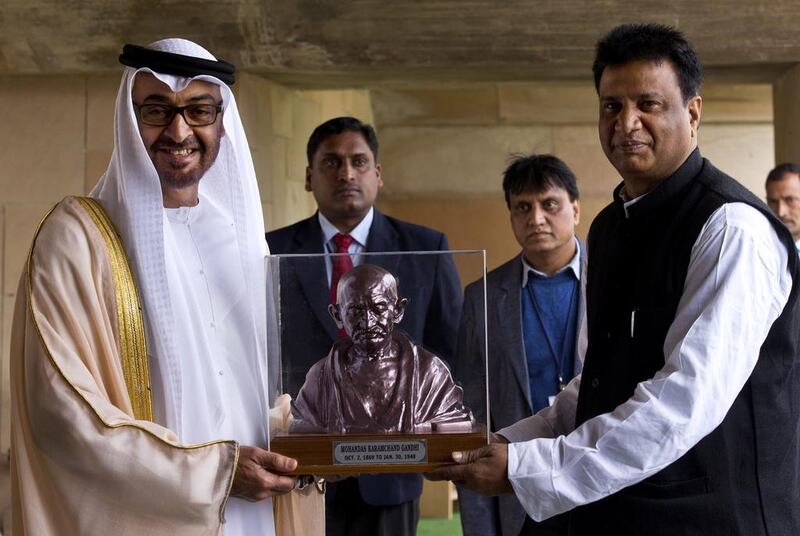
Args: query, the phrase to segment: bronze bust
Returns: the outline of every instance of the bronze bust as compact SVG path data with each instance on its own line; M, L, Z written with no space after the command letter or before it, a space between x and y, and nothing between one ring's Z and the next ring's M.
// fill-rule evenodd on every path
M348 336L335 342L329 353L310 369L292 407L293 420L289 431L299 433L419 433L435 431L469 431L473 428L471 412L463 406L463 390L454 383L447 365L437 356L417 345L403 332L394 328L402 319L408 299L398 297L397 282L391 273L375 265L363 264L350 269L340 280L337 292L337 305L328 306L330 314Z

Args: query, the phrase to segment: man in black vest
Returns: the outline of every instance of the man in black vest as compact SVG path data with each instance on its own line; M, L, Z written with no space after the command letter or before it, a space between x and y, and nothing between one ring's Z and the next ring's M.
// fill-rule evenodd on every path
M626 25L616 28L598 43L594 72L599 98L599 133L604 152L623 178L612 203L593 222L588 239L589 260L587 283L588 346L582 375L571 382L548 408L499 432L502 441L472 452L453 454L463 465L434 474L462 482L483 493L515 492L531 517L540 520L571 509L570 534L725 535L800 534L800 509L794 508L800 494L800 364L798 360L798 263L791 234L754 195L701 157L696 143L701 111L702 66L684 35L661 25Z

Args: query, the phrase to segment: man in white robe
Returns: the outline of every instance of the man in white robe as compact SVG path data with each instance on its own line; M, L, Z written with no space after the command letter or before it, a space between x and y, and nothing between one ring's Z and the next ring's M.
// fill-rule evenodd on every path
M266 386L266 298L263 257L267 253L259 195L250 153L229 83L233 83L233 68L190 41L168 38L144 48L127 46L120 59L126 66L116 103L114 151L107 171L88 198L67 198L56 206L37 231L18 296L12 339L12 511L14 535L185 535L274 535L272 496L292 490L296 461L267 451L269 403Z

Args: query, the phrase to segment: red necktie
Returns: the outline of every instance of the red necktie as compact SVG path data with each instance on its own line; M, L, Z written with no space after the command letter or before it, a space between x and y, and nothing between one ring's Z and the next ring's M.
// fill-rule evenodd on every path
M341 255L332 257L332 272L330 290L330 304L337 304L337 289L340 278L354 266L350 255ZM338 233L333 237L333 241L336 247L335 253L349 253L348 249L354 239L349 235Z

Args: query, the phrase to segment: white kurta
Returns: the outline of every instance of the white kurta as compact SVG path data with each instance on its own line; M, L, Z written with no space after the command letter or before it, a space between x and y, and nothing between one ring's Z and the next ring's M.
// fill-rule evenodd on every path
M573 428L581 376L574 378L551 407L498 432L510 441L508 453L508 476L518 498L532 518L540 520L607 496L640 481L672 463L718 426L755 368L760 349L772 325L787 303L792 284L787 251L767 219L757 210L743 203L728 203L713 213L702 229L691 252L683 294L664 344L665 365L654 377L637 385L633 396L610 413L599 415Z
M176 265L168 268L168 284L174 307L184 306L185 311L176 311L178 317L191 319L189 325L176 326L175 340L178 350L182 393L172 398L179 402L180 423L165 422L165 426L176 431L182 442L194 444L225 438L233 439L244 445L254 445L266 449L267 439L264 387L259 380L256 348L247 301L247 290L238 261L240 257L232 218L218 205L202 197L198 206L165 210L165 244L176 254L169 257ZM225 536L273 534L272 500L253 503L231 496L225 511ZM154 390L154 403L157 415L171 415L171 411L158 411L166 398Z

